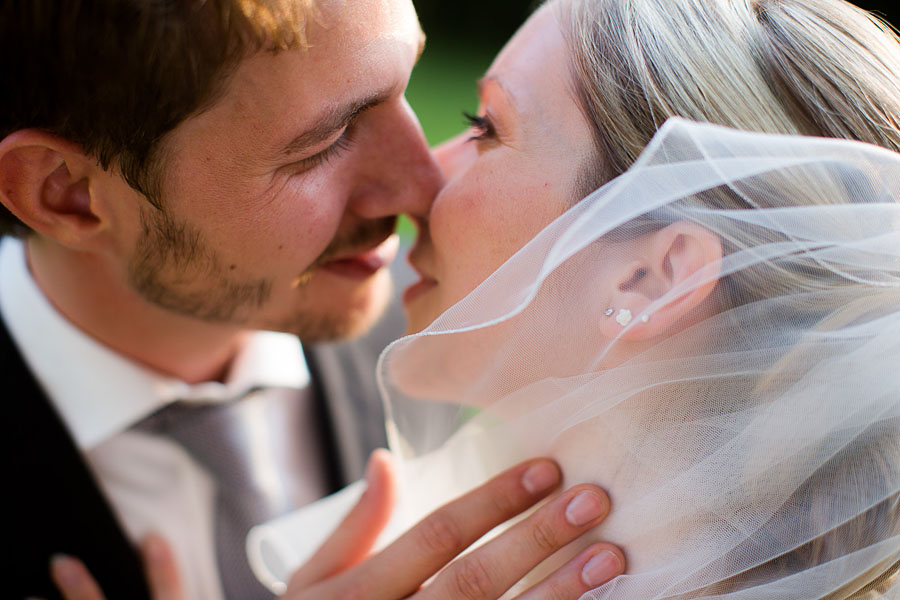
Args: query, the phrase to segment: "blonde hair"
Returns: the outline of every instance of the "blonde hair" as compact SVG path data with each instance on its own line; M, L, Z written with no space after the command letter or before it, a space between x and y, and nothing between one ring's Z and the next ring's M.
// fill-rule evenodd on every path
M627 170L667 119L675 116L763 133L797 134L858 140L900 152L900 41L894 31L878 18L842 0L557 0L557 13L570 47L573 86L594 138L597 153L583 184L591 191ZM820 329L863 318L870 312L900 303L896 290L883 290L867 297L874 301L849 307L843 303L861 283L798 255L796 259L745 271L723 279L718 289L723 309L779 294L785 288L815 291L840 287L847 293L830 294L832 301L818 309ZM895 498L847 524L840 533L842 540L856 540L860 548L872 543L875 529L883 535L900 534L900 499ZM849 202L845 187L825 177L818 180L791 181L788 177L769 197L799 205ZM867 572L831 598L868 598L887 590L896 578L897 562ZM784 568L782 564L816 565L829 561L830 534L746 576ZM885 431L871 447L856 449L879 463L881 469L896 471L897 433ZM699 195L690 201L723 209L753 208L741 194L722 187ZM764 232L717 230L727 253L752 246ZM649 215L625 226L624 235L637 235L666 225L667 215ZM827 476L809 481L815 508L827 510L827 494L814 493L829 488ZM746 577L724 583L726 588L740 587ZM839 460L834 467L845 475L847 463ZM796 306L798 314L810 313L810 306Z
M599 148L597 183L603 183L627 170L667 118L675 116L752 131L856 139L900 152L900 42L890 27L872 15L840 0L559 0L560 19L570 42L574 86Z

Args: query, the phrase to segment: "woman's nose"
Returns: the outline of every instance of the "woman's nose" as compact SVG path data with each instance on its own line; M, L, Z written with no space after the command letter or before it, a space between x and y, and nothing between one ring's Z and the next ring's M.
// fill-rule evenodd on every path
M471 132L465 131L457 136L441 144L434 149L434 156L439 166L444 179L449 180L464 170L471 160L470 154L472 150L467 142L471 136Z

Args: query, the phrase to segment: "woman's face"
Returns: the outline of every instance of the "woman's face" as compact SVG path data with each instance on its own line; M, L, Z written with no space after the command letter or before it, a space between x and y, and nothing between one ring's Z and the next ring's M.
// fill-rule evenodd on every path
M568 51L560 26L552 10L545 5L523 26L502 51L479 84L480 109L474 127L435 150L447 183L433 203L430 217L409 257L422 280L407 290L404 300L412 332L423 329L444 311L463 298L552 221L577 200L577 176L594 154L589 127L579 108L570 81Z

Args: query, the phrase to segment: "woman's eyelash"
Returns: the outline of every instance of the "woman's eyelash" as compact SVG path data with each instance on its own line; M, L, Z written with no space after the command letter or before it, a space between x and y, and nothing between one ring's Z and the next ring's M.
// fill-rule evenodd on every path
M463 115L470 127L479 133L469 138L469 141L478 141L493 138L496 136L494 125L488 116L477 116L464 111Z

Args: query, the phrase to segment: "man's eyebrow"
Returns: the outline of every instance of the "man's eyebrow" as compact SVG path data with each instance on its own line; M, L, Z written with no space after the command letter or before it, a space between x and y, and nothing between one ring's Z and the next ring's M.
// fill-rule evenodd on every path
M320 144L327 140L337 132L346 127L359 115L367 110L385 102L391 95L391 91L381 91L330 110L319 116L315 125L310 129L300 134L290 141L282 150L282 154L289 155L298 153Z

